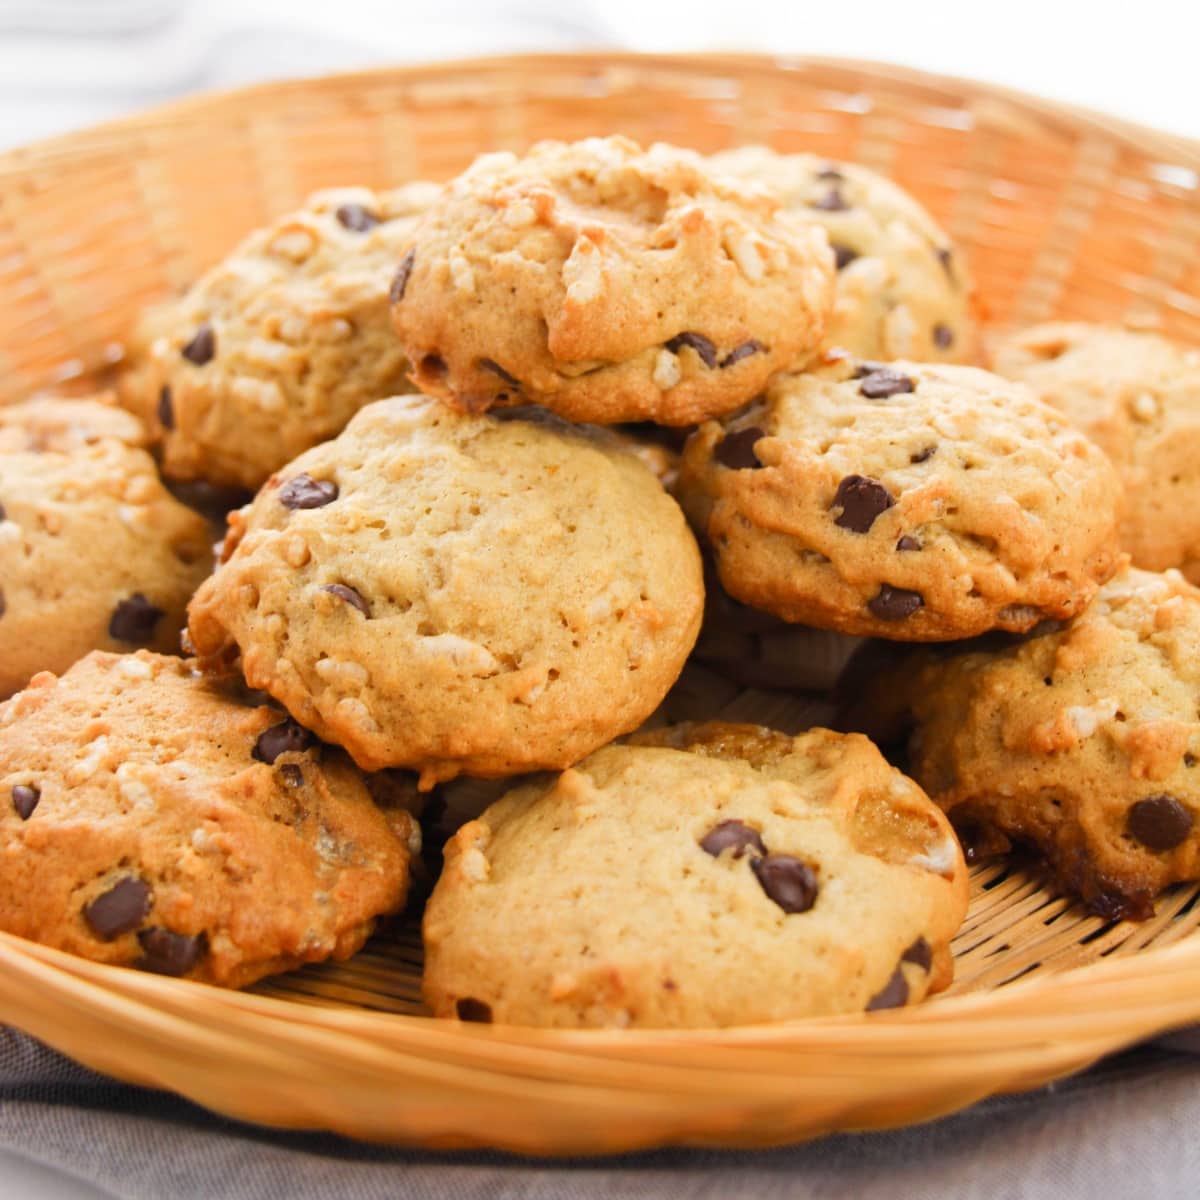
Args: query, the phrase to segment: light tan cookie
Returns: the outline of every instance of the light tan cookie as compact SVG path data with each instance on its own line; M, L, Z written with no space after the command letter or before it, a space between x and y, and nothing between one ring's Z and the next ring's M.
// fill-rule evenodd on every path
M994 369L1000 374L1026 383L1047 403L1059 410L1110 457L1122 479L1128 499L1119 538L1136 565L1156 571L1178 566L1192 582L1200 582L1200 351L1185 348L1154 335L1080 323L1055 323L1037 326L1000 339L992 346Z
M12 405L0 405L0 453L19 451L44 451L69 452L102 440L114 440L132 447L144 448L149 445L149 436L145 427L135 416L119 407L104 393L94 397L78 399L40 398Z
M843 379L812 375L781 376L762 399L723 425L709 421L688 441L676 491L697 528L712 545L722 585L736 598L787 620L841 632L907 641L952 640L994 629L1025 631L1046 617L1067 617L1081 610L1121 559L1114 540L1121 486L1105 455L1023 387L973 367L903 363L860 365Z
M842 347L863 359L974 362L978 340L972 316L970 281L964 256L914 198L892 181L864 167L807 154L779 154L759 145L722 152L709 158L716 169L772 187L795 214L820 223L827 230L838 270L833 312L825 336L825 345Z
M306 453L270 481L251 506L234 516L223 565L201 589L190 607L190 635L200 655L219 659L240 649L245 677L280 700L300 722L342 746L364 767L405 766L421 770L425 785L463 773L485 777L566 766L643 721L674 682L697 635L704 596L698 549L677 506L646 467L611 441L558 422L462 415L421 395L380 402L360 412L340 438Z
M407 363L389 325L387 292L417 215L439 194L434 184L415 183L386 193L357 188L316 193L305 207L252 234L180 298L147 313L133 335L120 385L122 402L149 424L161 446L163 471L169 478L253 489L302 450L337 434L355 412L366 403L406 389Z
M77 425L43 431L53 444L73 445L72 450L0 450L0 698L22 687L37 670L63 671L91 649L125 650L144 645L167 652L178 650L186 603L211 567L210 533L204 519L172 498L163 487L149 454L111 439L80 440ZM7 426L14 439L33 427Z
M425 999L435 1015L527 1025L634 1027L728 1026L900 1006L948 985L953 971L949 943L967 911L966 868L947 821L915 784L890 767L865 738L816 729L795 738L754 726L681 726L639 737L640 744L607 747L563 774L517 787L448 842L445 868L425 912Z
M444 197L417 226L393 288L393 321L422 388L467 411L521 403L539 403L572 420L602 424L648 420L682 426L735 408L753 396L774 371L802 363L816 350L831 302L833 263L822 228L787 213L767 190L714 174L694 153L659 144L645 151L625 138L591 139L575 143L540 142L523 159L507 153L484 156L448 186Z
M859 688L847 720L886 739L908 735L911 772L945 810L979 856L1007 848L1010 842L1033 845L1047 858L1059 882L1108 918L1150 916L1154 896L1171 882L1200 879L1200 593L1174 571L1159 575L1128 568L1105 585L1085 612L1065 627L1048 626L1040 635L999 646L944 648L907 656Z
M236 987L313 960L345 959L362 945L378 916L400 909L406 896L409 858L419 850L419 830L406 810L376 808L361 775L339 751L323 747L276 709L239 702L235 693L200 677L182 661L141 651L127 656L93 652L60 678L42 672L0 711L0 929L91 959Z

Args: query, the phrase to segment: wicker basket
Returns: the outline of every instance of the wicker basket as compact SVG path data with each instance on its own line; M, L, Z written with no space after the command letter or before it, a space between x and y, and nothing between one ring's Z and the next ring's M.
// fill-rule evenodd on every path
M1120 320L1200 343L1200 146L1103 117L968 83L867 64L748 58L582 55L480 61L269 86L189 102L0 157L0 403L40 389L86 387L113 362L137 308L187 283L247 231L322 186L352 182L378 187L456 172L482 149L521 148L535 138L619 131L710 150L750 140L863 161L911 188L967 249L992 321L1023 322L1056 316ZM306 969L241 994L105 967L0 934L0 1016L86 1064L125 1079L173 1090L217 1111L255 1121L435 1147L487 1145L534 1153L599 1153L672 1142L726 1146L769 1146L831 1131L902 1125L948 1112L994 1092L1033 1087L1147 1036L1200 1018L1200 911L1196 888L1175 889L1145 925L1107 924L1043 887L1037 876L1009 865L975 870L970 915L956 943L958 978L950 994L909 1010L723 1031L573 1033L439 1023L420 1014L420 943L411 924L385 931L348 965ZM781 693L748 692L698 668L688 673L671 702L678 709L797 727L812 709Z

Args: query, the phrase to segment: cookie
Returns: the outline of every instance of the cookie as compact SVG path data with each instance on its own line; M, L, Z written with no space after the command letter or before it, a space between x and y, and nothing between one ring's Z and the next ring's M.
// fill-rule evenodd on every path
M788 375L775 380L763 399L725 423L708 422L688 440L676 490L696 527L712 545L721 582L732 597L791 621L845 633L913 642L965 638L993 628L1023 632L1047 617L1066 618L1081 610L1121 560L1115 539L1121 485L1103 453L1023 387L969 366L862 363L839 379L816 375Z
M424 997L436 1016L524 1025L633 1028L729 1026L895 1007L949 985L953 972L949 941L966 914L966 868L948 822L915 784L890 767L865 738L816 729L795 738L754 726L678 726L598 751L573 769L517 787L454 835L445 849L445 869L426 908Z
M540 403L570 420L606 424L649 420L678 427L733 409L753 397L773 372L805 361L818 346L832 298L833 257L821 227L786 212L767 190L713 173L699 155L662 144L645 150L625 138L591 138L577 143L542 142L521 159L509 153L485 155L454 181L416 227L393 285L393 322L421 388L468 412L521 403Z
M1057 408L1109 456L1121 477L1127 498L1119 536L1135 565L1156 571L1178 566L1193 583L1200 583L1200 353L1154 335L1089 324L1056 322L1037 326L999 339L992 347L994 369L1001 375L1029 384L1042 400Z
M181 660L140 651L127 656L93 652L60 677L41 672L25 690L0 706L0 929L94 960L236 987L307 962L346 958L362 945L378 916L398 910L405 901L409 857L419 849L418 827L406 810L376 808L362 776L341 752L322 746L275 708L241 703L231 691L203 679Z
M780 154L759 145L717 153L708 161L719 170L766 185L778 193L791 211L826 228L836 258L837 274L835 300L824 342L866 359L973 362L977 353L977 336L972 315L971 286L965 258L916 199L890 180L864 167L807 154Z
M254 233L178 299L149 312L134 331L119 384L122 402L147 423L160 445L163 471L168 478L255 489L278 468L309 447L337 434L363 404L407 389L407 362L390 329L387 292L417 216L439 192L433 184L416 183L386 193L357 188L316 193L303 208Z
M566 766L638 724L656 707L680 671L699 628L704 595L698 550L681 512L647 468L611 441L555 421L460 414L422 395L382 401L361 411L340 438L306 453L267 483L251 506L234 515L221 566L190 605L190 636L199 654L218 663L239 651L249 685L269 691L302 724L346 748L366 770L398 765L420 770L424 786L464 773L486 777Z
M1154 896L1171 883L1200 877L1200 592L1174 571L1158 574L1129 568L1107 583L1084 613L1066 626L1049 625L1036 636L999 645L952 647L910 654L863 685L846 719L885 738L907 735L910 772L948 814L978 858L1017 843L1034 847L1047 859L1059 883L1106 918L1150 916Z
M119 406L106 393L93 397L76 399L42 398L12 405L0 405L0 454L16 451L44 451L69 452L103 440L114 440L135 448L146 448L150 443L149 434L142 422Z
M108 437L89 442L79 421L58 426L49 416L38 434L38 419L27 413L25 426L12 422L0 429L0 698L12 694L40 670L63 671L91 649L126 650L145 645L165 652L177 651L187 601L211 567L210 531L204 519L172 498L163 487L150 454ZM26 446L61 444L65 449L3 449L23 440Z

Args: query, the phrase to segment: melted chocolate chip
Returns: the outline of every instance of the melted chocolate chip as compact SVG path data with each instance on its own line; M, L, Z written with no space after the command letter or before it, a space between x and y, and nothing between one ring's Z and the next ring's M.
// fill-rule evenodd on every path
M844 244L833 242L831 246L834 252L836 269L840 271L861 256L857 252Z
M883 584L876 596L869 601L867 607L879 620L896 621L904 619L912 615L922 607L924 602L921 593Z
M302 753L312 746L315 740L314 735L289 717L283 721L263 731L256 741L252 754L255 760L271 765L284 753Z
M22 820L28 820L38 805L40 798L40 792L38 788L28 785L15 785L11 791L11 798L14 809Z
M163 610L150 603L142 593L135 593L128 598L120 601L112 613L108 630L111 638L132 644L143 644L153 640L156 625L164 614Z
M348 203L338 207L335 214L337 220L345 228L353 232L365 233L379 224L381 220L375 213L361 205L354 203Z
M390 287L389 297L391 304L396 304L403 300L415 261L415 250L409 250L402 259Z
M766 347L756 339L750 339L734 348L719 364L722 369L732 366L756 353L765 351Z
M486 1003L471 997L457 999L455 1008L457 1016L462 1022L491 1023L493 1018L491 1007Z
M138 932L138 940L144 955L136 964L139 969L169 976L182 976L194 967L204 951L205 939L203 935L182 935L161 927L154 927Z
M730 469L760 469L763 465L754 452L754 447L766 434L760 427L752 426L726 435L714 450L714 456L720 464Z
M900 1007L906 1004L909 996L909 989L901 969L898 965L893 974L883 989L870 999L866 1007L866 1011L872 1011Z
M895 548L899 552L905 552L918 551L922 549L921 543L915 538L909 535L904 535L899 538Z
M294 477L281 487L278 496L280 502L285 507L293 510L300 509L313 509L322 507L337 499L339 492L338 484L328 480L316 480L304 473Z
M751 868L767 896L787 914L803 913L811 909L816 900L819 890L815 872L808 864L797 858L784 854L769 853L764 858L751 859Z
M334 596L355 608L369 619L371 615L369 603L355 589L343 584L332 584L323 586L319 589Z
M834 212L846 211L851 207L846 201L837 185L831 187L823 196L814 201L810 202L810 207L816 210Z
M932 964L932 950L927 940L923 936L917 938L901 955L900 961L915 964L927 973L930 969Z
M181 353L185 359L198 366L204 366L215 356L216 342L215 332L209 323L205 322L198 328L190 341L182 348Z
M935 454L937 449L937 445L930 445L911 455L910 456L910 464L917 464L925 462Z
M1132 805L1127 814L1127 833L1151 851L1164 852L1176 848L1186 840L1193 828L1194 818L1191 810L1174 797L1166 794L1159 794L1142 799Z
M520 381L493 360L489 358L481 358L478 365L482 368L487 370L495 374L504 381L512 386L517 387L521 386Z
M296 788L303 786L304 782L304 776L301 767L294 763L280 764L279 773L286 786Z
M834 521L835 525L859 534L867 533L878 516L896 503L895 499L884 485L877 480L859 475L851 475L842 479L837 489L831 509L840 507L841 511Z
M915 383L913 379L891 368L881 367L863 375L859 391L867 399L886 399L899 394L910 393L915 390Z
M760 856L767 853L759 831L735 819L721 822L712 828L699 843L701 849L715 857L719 857L723 851L732 847L734 859L741 859L748 849L754 849Z
M933 342L937 348L945 350L950 348L954 343L954 333L950 327L942 323L934 324L932 333Z
M165 384L160 390L157 408L157 417L160 424L165 430L173 430L175 426L175 419L174 415L171 388Z
M678 353L682 347L689 346L698 354L705 366L711 369L716 366L717 354L715 345L706 337L697 333L684 331L665 343L665 348L672 353Z
M82 915L96 936L104 940L111 940L138 927L151 908L151 892L149 886L141 879L134 877L125 877L84 907Z

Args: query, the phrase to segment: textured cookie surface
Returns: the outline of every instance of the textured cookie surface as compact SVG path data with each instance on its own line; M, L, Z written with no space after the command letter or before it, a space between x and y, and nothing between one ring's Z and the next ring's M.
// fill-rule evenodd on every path
M853 723L886 738L911 729L909 769L981 855L1013 842L1032 844L1046 856L1062 884L1106 916L1147 916L1154 896L1170 882L1200 879L1200 593L1175 571L1159 575L1129 568L1105 585L1087 610L1070 624L1003 647L920 652L885 670L862 689L854 704Z
M837 274L835 300L824 342L868 359L969 362L975 358L977 338L971 314L971 290L965 259L929 214L905 191L886 178L866 168L806 154L779 154L758 145L718 153L709 160L717 169L770 186L796 214L825 226L836 258Z
M946 819L913 782L892 769L866 739L817 729L796 738L754 726L700 725L638 735L639 745L608 746L559 776L517 788L455 834L446 847L446 867L424 914L425 999L437 1016L545 1026L676 1027L725 1026L900 1006L948 984L953 972L948 942L966 913L966 869Z
M104 440L114 440L132 447L144 448L149 445L149 434L142 422L110 400L106 393L93 397L78 399L43 398L12 405L0 405L0 453L19 451L46 451L67 452Z
M1067 617L1081 610L1119 561L1115 536L1121 484L1101 451L1024 388L973 367L862 363L843 380L813 375L786 375L773 382L764 399L724 424L709 421L687 442L677 491L695 525L712 545L722 585L737 599L792 621L849 633L915 641L960 639L994 628L1021 632L1047 617Z
M200 678L182 661L141 651L123 656L94 652L60 678L44 672L0 710L0 929L93 959L235 987L306 962L347 957L363 943L376 917L400 908L406 898L408 858L420 845L416 824L404 809L377 809L362 776L341 752L321 746L277 709L240 702L236 694Z
M704 601L699 553L681 512L647 468L612 442L556 422L461 415L423 396L382 401L361 411L341 437L302 456L269 482L251 506L234 517L224 564L199 592L190 609L190 634L200 655L219 658L239 647L247 680L280 700L301 723L344 746L363 767L406 766L422 770L426 784L464 772L488 777L568 765L644 720L673 683L695 639Z
M0 430L0 698L22 687L37 670L62 671L91 649L126 650L140 646L177 651L187 601L211 567L210 533L204 519L172 498L162 485L150 454L107 437L92 441L79 421L59 425L28 418L23 426L12 423ZM61 445L64 449L3 449L22 442L31 447Z
M169 478L256 489L273 471L309 447L337 434L357 409L371 401L405 390L407 363L390 329L387 293L416 216L439 193L435 185L418 183L388 192L348 189L318 193L300 210L251 235L179 299L149 311L134 333L120 387L123 403L143 418L161 442L163 470Z
M506 153L484 156L453 182L417 227L393 290L393 320L422 388L470 411L514 403L539 403L572 420L602 423L649 420L683 426L734 408L752 397L773 371L803 363L817 347L832 298L833 260L821 227L787 213L767 190L713 173L698 155L659 144L646 151L624 138L592 139L572 144L541 142L522 159Z
M1041 399L1058 409L1110 457L1122 479L1128 499L1119 538L1136 565L1156 571L1178 566L1193 583L1200 583L1200 353L1154 335L1079 323L1047 323L1001 339L992 349L995 371L1031 386Z

